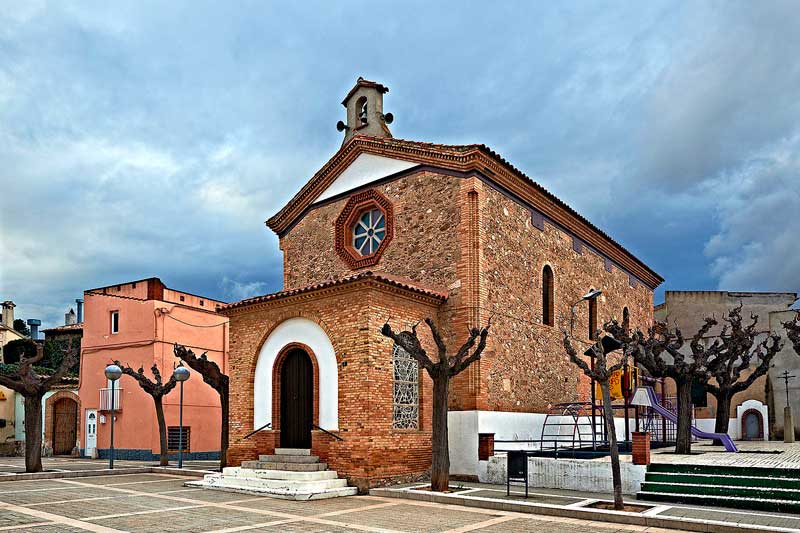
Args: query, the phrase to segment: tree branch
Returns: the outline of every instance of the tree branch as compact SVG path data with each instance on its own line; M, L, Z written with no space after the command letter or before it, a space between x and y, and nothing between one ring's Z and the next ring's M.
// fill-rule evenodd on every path
M417 336L415 328L411 331L402 331L398 333L394 332L387 321L382 327L380 331L382 335L392 339L394 343L402 348L424 368L430 373L434 371L434 364L421 345Z
M480 359L483 352L486 346L487 339L491 325L491 316L486 326L478 330L478 328L473 328L470 333L470 337L459 351L459 355L463 350L465 354L474 344L476 333L479 338L478 345L470 356L461 361L461 356L457 356L455 363L449 370L451 376L457 375L476 361ZM467 346L469 346L466 351L463 348Z

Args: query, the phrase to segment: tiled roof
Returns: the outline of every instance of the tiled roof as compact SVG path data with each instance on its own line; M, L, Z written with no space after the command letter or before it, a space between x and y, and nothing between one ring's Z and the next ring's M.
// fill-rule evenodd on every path
M42 330L42 332L65 332L78 331L82 331L83 327L83 322L78 323L59 326Z
M358 88L363 87L376 88L381 94L385 94L389 91L388 87L376 82L359 77L356 83L352 89L348 93L342 102L342 105L346 105L347 101Z
M410 280L382 273L377 273L366 271L350 276L321 282L302 287L249 298L220 307L220 311L237 308L284 298L323 289L347 284L362 280L370 279L414 293L419 294L443 301L447 299L447 294L416 284Z

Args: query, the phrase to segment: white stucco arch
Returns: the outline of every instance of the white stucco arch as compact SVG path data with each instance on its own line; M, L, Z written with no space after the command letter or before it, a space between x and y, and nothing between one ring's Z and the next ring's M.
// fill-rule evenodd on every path
M759 412L761 416L763 440L768 441L769 439L769 429L768 425L769 413L768 406L757 400L753 399L748 399L738 406L737 407L737 417L738 439L744 439L746 434L743 417L745 413L751 410Z
M319 388L318 409L320 427L329 430L338 430L338 367L333 346L325 332L318 324L306 318L298 317L286 320L277 326L270 334L260 350L256 366L254 384L254 429L273 421L272 411L273 387L273 370L278 356L284 347L292 343L302 343L310 348L317 362Z

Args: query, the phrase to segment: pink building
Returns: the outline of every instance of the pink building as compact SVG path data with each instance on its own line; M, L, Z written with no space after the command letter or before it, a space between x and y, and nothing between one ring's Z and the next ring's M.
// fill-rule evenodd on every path
M104 376L104 367L116 360L137 370L143 366L147 378L153 379L150 369L155 361L166 383L178 361L173 354L173 343L185 345L199 355L204 352L227 374L228 319L216 313L217 306L225 303L192 294L167 288L157 277L84 291L85 309L80 372L78 438L80 450L89 457L95 448L101 458L107 458L110 445L110 384ZM159 433L153 401L130 376L122 376L115 386L119 391L115 396L115 457L120 459L154 460L159 454ZM218 395L195 371L184 385L183 417L184 429L184 458L199 459L216 459L220 455L221 411ZM178 452L179 398L179 386L163 399L171 452Z

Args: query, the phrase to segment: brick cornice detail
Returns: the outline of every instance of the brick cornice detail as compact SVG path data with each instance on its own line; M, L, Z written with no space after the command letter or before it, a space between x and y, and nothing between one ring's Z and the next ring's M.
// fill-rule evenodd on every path
M305 301L316 300L323 298L337 296L352 292L358 292L375 289L406 299L434 307L438 307L448 298L444 295L436 295L423 293L390 284L375 278L367 277L360 279L301 292L282 295L278 294L275 298L251 303L244 303L235 307L224 308L219 313L226 316L233 316L257 311L268 308L292 305Z
M381 256L393 238L393 208L391 202L375 189L369 189L351 196L335 222L335 248L338 255L351 270L355 270L372 266L378 263ZM378 208L383 213L385 221L385 235L376 252L367 256L361 256L351 244L352 226L365 210Z
M664 281L661 277L618 243L556 197L487 147L482 145L447 146L392 139L376 138L357 135L345 144L278 213L267 221L267 225L279 235L286 231L305 211L361 153L369 153L386 157L392 157L421 164L464 173L478 173L487 180L518 197L554 222L568 229L584 242L618 264L653 289Z

